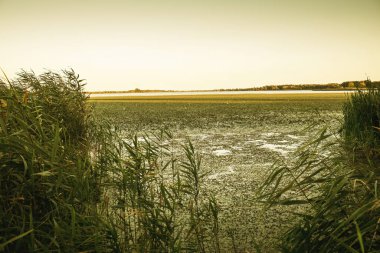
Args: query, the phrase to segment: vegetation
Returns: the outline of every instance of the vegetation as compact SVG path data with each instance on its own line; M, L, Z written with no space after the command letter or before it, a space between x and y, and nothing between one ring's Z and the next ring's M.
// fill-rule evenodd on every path
M380 135L380 89L372 88L367 91L359 91L351 96L343 108L344 113L343 134L345 141L352 150L352 153L356 155L361 151L361 155L368 156L368 158L373 160L375 155L379 159ZM367 86L371 86L369 80Z
M219 128L222 133L236 124L247 138L246 128L262 131L263 127L275 126L277 131L288 126L298 132L298 125L317 125L324 120L331 120L331 114L323 114L340 108L344 99L341 95L328 95L324 97L278 96L190 97L184 103L183 98L137 98L127 103L108 103L92 100L89 104L83 90L83 81L71 70L59 74L47 72L39 76L29 72L21 72L15 80L3 80L0 85L0 226L0 252L180 252L267 251L259 245L256 235L261 240L257 209L263 202L273 208L262 209L266 213L278 206L293 207L280 209L280 215L299 218L287 221L290 228L281 238L281 252L375 252L380 249L379 224L380 215L378 142L380 94L378 89L357 92L344 104L342 130L336 131L334 127L322 129L316 137L303 145L290 157L273 156L273 152L249 154L250 158L260 160L264 154L272 161L276 159L277 163L260 188L260 195L249 199L256 209L240 205L247 202L233 202L241 196L231 196L232 216L251 214L254 220L246 219L239 224L229 224L225 201L222 206L220 195L226 195L231 184L225 181L210 181L209 172L204 169L209 162L201 157L190 140L174 138L171 130L176 128L209 129L214 132ZM250 239L251 248L243 246L239 233L250 221L255 229ZM243 177L234 182L241 190L257 183L263 177L258 175L248 185ZM218 184L224 191L217 194L212 191ZM217 172L214 177L221 175L219 164L213 164ZM237 158L232 156L224 163L235 163ZM134 130L155 131L137 135ZM279 136L283 142L289 132L285 132ZM226 237L230 240L230 247L226 247ZM367 80L366 86L374 86ZM315 131L309 127L309 134ZM251 192L244 192L246 198Z
M0 183L0 250L7 252L30 252L54 250L73 251L104 250L107 245L106 240L106 231L95 211L94 206L98 199L97 193L98 187L93 181L92 176L94 172L87 152L88 120L85 116L86 112L85 96L81 95L82 83L72 71L65 71L63 76L48 72L38 77L31 73L22 72L16 81L1 84L0 95L1 101L0 134L0 162L1 166Z
M0 251L11 252L32 252L51 251L74 252L82 251L89 252L145 252L210 251L212 247L218 249L218 242L209 238L218 234L217 203L202 187L203 172L201 166L201 161L190 142L183 147L187 159L181 162L176 160L170 152L169 146L162 143L172 136L164 130L154 138L144 137L144 141L139 141L137 136L124 141L114 127L106 123L99 123L92 117L82 91L83 83L73 71L64 71L62 75L50 72L37 76L33 73L21 72L16 80L1 83L0 152L1 165L0 184Z
M296 153L294 160L278 165L263 184L261 188L261 198L271 205L303 205L304 209L298 214L300 222L286 233L283 242L283 252L377 252L380 248L379 226L380 210L380 202L378 189L380 176L379 169L379 162L376 156L379 148L377 132L380 94L378 89L373 89L366 92L358 92L351 96L344 106L344 119L342 131L343 139L336 132L323 129L318 136Z
M190 141L184 148L187 160L179 163L171 152L172 138L170 133L162 131L152 138L144 135L142 141L135 135L131 140L125 141L112 134L108 134L107 140L100 143L108 147L100 154L98 166L101 172L98 176L99 184L103 186L102 201L99 206L99 211L106 220L112 230L113 251L120 252L168 252L189 251L205 252L206 248L210 251L213 246L204 243L211 240L211 224L218 224L217 220L212 217L212 208L216 208L216 204L201 185L204 174L201 167L201 161Z
M341 83L317 84L297 84L277 85L273 85L265 86L260 89L260 88L257 90L346 90L372 88L376 87L380 87L380 82L378 81L374 82L358 81L346 81Z

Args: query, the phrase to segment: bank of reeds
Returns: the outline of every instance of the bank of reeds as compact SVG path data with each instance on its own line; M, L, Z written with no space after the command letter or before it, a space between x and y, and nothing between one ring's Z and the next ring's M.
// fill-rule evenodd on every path
M80 93L82 85L80 81L72 71L65 71L63 77L50 72L37 77L32 73L22 72L16 81L2 82L0 86L1 111L0 116L0 164L1 168L0 179L0 251L13 252L65 251L70 252L92 250L103 251L107 245L106 240L106 231L94 208L98 186L93 183L91 162L86 154L87 126L85 96Z
M83 91L83 81L71 70L61 74L47 72L38 76L30 72L21 72L15 80L2 80L0 86L0 167L0 251L9 252L199 252L220 251L218 237L218 207L216 201L203 187L204 172L201 166L201 160L190 141L183 146L185 159L180 161L171 151L173 139L170 133L164 130L155 135L125 138L120 131L111 125L93 118Z
M260 199L271 205L294 205L294 213L299 217L299 221L283 237L282 252L380 252L380 200L379 196L380 164L378 160L379 140L378 134L380 106L380 93L378 89L372 89L367 91L359 91L349 97L343 108L344 122L340 131L330 131L326 128L308 143L298 150L293 159L277 165L260 188Z
M348 148L350 148L352 153L358 155L366 157L369 159L379 159L380 151L380 90L377 88L371 88L367 90L359 90L350 96L344 106L343 111L344 115L343 130L343 136L346 142ZM367 80L368 86L370 87L370 81Z

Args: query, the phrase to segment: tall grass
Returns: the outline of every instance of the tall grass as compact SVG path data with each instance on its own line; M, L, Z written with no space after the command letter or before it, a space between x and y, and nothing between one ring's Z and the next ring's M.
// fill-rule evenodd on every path
M365 91L359 90L349 97L348 101L345 104L343 110L344 115L343 134L346 142L353 152L359 155L359 153L370 158L379 157L380 135L380 90L377 88L371 88ZM370 81L367 80L368 86L370 87Z
M15 80L5 80L0 83L0 216L0 251L13 252L192 252L219 251L218 230L218 204L203 187L202 178L204 174L200 158L190 141L183 146L184 159L179 160L172 151L173 140L170 132L162 130L159 134L127 137L116 127L106 122L100 122L92 116L83 93L83 81L71 70L60 74L49 72L37 76L32 72L21 72Z
M111 226L113 230L114 240L118 252L204 252L219 248L219 242L211 239L217 232L218 222L217 212L218 208L216 201L209 196L202 185L202 171L200 158L190 142L183 146L186 160L179 162L172 152L173 141L171 134L163 130L159 134L152 136L145 136L138 138L135 134L132 138L122 139L115 135L109 141L107 151L112 150L112 156L108 152L106 158L98 159L100 168L107 167L107 172L102 177L101 183L103 191L101 204L98 206L98 210Z
M49 72L37 77L32 73L21 72L16 81L2 82L0 86L1 111L0 115L0 162L1 166L0 181L0 250L7 252L35 252L52 250L59 251L84 251L89 250L103 252L105 244L105 231L101 221L92 208L96 200L95 194L97 186L93 184L91 178L93 173L90 160L85 154L84 148L87 138L86 132L85 105L85 98L81 93L81 83L77 76L71 71L66 71L62 77Z
M380 175L379 162L373 155L377 153L379 147L377 131L378 123L377 119L380 112L379 101L379 90L370 90L366 91L359 91L351 96L344 106L343 112L344 118L342 135L337 131L328 131L326 127L314 138L297 151L293 159L277 165L260 188L260 200L264 201L270 205L294 205L294 214L298 217L298 221L283 237L282 252L378 252L380 248L380 211L379 186Z

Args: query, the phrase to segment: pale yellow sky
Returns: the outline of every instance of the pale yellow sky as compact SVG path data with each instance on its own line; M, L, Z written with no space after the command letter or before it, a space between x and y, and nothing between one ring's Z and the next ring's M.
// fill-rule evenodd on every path
M0 66L11 76L22 68L40 73L45 69L58 70L71 67L88 81L87 90L166 89L203 89L252 87L270 84L301 83L323 83L365 79L368 75L373 80L380 80L380 0L260 0L246 1L242 0L164 1L68 0L64 1L46 0L0 0L0 22L1 28L0 51Z

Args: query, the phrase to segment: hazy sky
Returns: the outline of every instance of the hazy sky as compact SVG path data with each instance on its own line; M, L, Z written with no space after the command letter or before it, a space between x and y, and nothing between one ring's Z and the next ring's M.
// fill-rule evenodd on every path
M88 81L87 90L168 89L203 89L249 87L269 84L342 82L348 80L363 80L368 76L373 80L380 80L380 0L199 0L184 1L106 0L0 0L0 65L11 77L22 68L40 73L45 69L57 70L72 68Z

